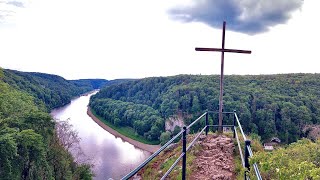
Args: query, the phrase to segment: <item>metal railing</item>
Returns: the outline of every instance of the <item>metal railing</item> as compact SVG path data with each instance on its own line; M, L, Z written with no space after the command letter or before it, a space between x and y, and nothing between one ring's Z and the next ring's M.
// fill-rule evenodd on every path
M251 141L248 139L246 137L244 133L236 112L235 110L234 113L234 123L233 121L234 127L234 138L236 138L239 149L239 152L241 159L243 167L246 168L244 176L244 179L250 179L248 175L248 173L250 170L249 158L253 156L253 153L251 147ZM238 127L245 143L244 151L245 151L244 157L243 158L243 154L241 150L241 146L240 141L238 136L237 127L236 125L238 125ZM253 165L256 176L258 180L262 180L262 178L260 172L256 163L253 164Z
M206 136L207 135L210 127L220 127L217 125L209 125L209 119L208 115L218 113L218 112L209 111L204 113L189 125L184 127L180 132L171 139L158 150L137 167L121 179L126 180L132 177L140 170L159 154L178 138L182 135L182 152L166 173L162 176L161 180L165 179L171 172L179 162L182 158L182 180L186 180L186 164L187 152L196 142L202 133L205 131ZM250 169L249 159L253 154L251 148L251 141L247 139L244 133L241 125L237 116L236 111L232 112L223 112L223 114L234 114L233 125L222 125L222 127L233 127L233 136L237 141L238 146L242 164L245 169L246 167L245 175L245 179L249 179L248 173ZM205 116L205 126L201 130L190 143L187 148L187 140L186 138L188 130L195 124L200 121ZM243 155L238 134L237 129L238 127L245 142L245 146L244 149L245 155ZM262 180L257 164L253 164L254 170L258 180Z

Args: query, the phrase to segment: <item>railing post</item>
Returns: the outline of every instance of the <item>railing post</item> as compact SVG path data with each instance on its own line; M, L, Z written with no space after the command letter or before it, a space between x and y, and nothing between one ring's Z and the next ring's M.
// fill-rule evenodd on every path
M186 137L186 133L187 129L186 131L186 126L183 127L183 131L182 144L183 142L182 152L184 153L183 157L182 166L182 180L185 180L186 178L186 144L187 146Z
M233 138L237 137L236 136L235 132L236 134L235 130L236 124L236 110L234 110L234 114L232 115L234 115L233 122Z
M207 136L209 130L209 126L207 125L209 125L208 118L208 113L207 111L206 115L205 119L206 117L205 122L206 128L205 132Z
M245 166L247 169L245 173L245 178L246 176L248 171L250 171L249 157L250 155L249 156L249 151L247 147L248 146L252 145L251 144L251 141L250 140L246 140L245 143Z

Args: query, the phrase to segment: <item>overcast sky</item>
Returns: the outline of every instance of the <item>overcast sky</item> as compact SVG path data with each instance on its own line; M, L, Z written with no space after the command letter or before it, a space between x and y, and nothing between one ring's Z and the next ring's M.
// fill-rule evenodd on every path
M220 53L214 52L195 52L194 47L221 47L222 21L227 20L226 42L225 47L230 48L252 50L252 54L225 54L225 74L264 74L287 73L320 73L320 55L318 51L320 39L320 23L318 22L320 1L312 0L168 0L70 0L0 0L0 67L25 71L34 71L61 75L67 79L96 78L114 79L119 78L138 78L154 76L165 76L181 74L220 74Z

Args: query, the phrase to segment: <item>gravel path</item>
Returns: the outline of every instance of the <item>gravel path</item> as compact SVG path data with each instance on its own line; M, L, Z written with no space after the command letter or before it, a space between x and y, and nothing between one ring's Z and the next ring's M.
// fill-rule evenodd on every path
M210 135L206 136L202 136L199 143L201 147L200 151L196 154L196 158L193 162L193 164L195 171L191 173L190 179L201 179L205 180L209 179L220 180L231 180L236 178L234 171L235 167L234 166L234 161L233 157L234 145L232 139L224 135Z

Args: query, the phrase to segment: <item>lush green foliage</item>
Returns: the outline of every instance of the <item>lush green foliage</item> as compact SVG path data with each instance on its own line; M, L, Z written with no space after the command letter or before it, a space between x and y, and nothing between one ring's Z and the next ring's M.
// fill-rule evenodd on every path
M307 139L302 139L295 143L290 144L287 148L282 148L275 150L271 152L261 152L255 153L253 157L250 161L253 163L258 163L260 171L264 179L320 179L320 140L313 142Z
M161 178L169 169L178 158L181 153L182 149L182 145L181 143L177 143L177 144L165 150L158 155L139 172L138 173L142 178L143 179L161 179ZM192 163L196 157L196 153L198 152L201 147L197 144L191 148L187 153L186 179L190 179L190 176L193 171L197 171L197 170L193 163ZM180 161L167 177L167 179L177 180L181 180L182 178L182 172L181 174L182 168L182 160L180 160ZM188 139L192 139L195 137L189 136Z
M102 117L95 113L96 112L92 109L91 108L91 112L101 121L108 126L114 130L127 137L132 139L143 143L146 144L156 145L160 143L159 142L158 140L152 141L148 140L143 136L138 134L134 129L134 128L127 126L117 126L115 125L111 122L106 120Z
M161 133L160 137L160 141L161 145L163 145L171 139L171 132L167 131L162 133Z
M74 83L70 82L59 76L47 74L39 73L22 72L13 70L9 70L5 69L4 71L4 75L3 81L7 83L16 89L29 93L37 99L39 99L38 104L43 101L49 109L57 108L66 104L70 102L71 98L93 89L88 87L80 87L75 85Z
M11 86L15 88L28 93L35 97L37 101L39 98L38 104L44 102L49 110L62 106L70 102L73 97L78 96L86 92L106 86L123 82L130 81L129 79L125 79L113 80L110 81L102 79L90 79L70 80L66 80L60 76L42 73L28 72L23 72L7 69L3 69L3 81L7 83Z
M320 124L320 75L316 74L284 74L282 75L267 75L225 76L224 111L230 111L237 110L241 122L246 132L259 134L263 140L276 136L286 143L294 142L304 135L302 132L303 127L308 124ZM114 106L107 111L118 111L117 103L131 102L136 104L149 106L152 111L157 110L163 120L178 114L182 114L187 124L201 113L207 110L218 110L219 96L219 76L206 76L180 75L171 77L155 77L132 81L106 87L94 96L92 102L102 99L112 99L118 101L113 101ZM116 116L112 113L117 123L127 125L126 122L117 122L124 117ZM103 108L94 110L101 114L105 113ZM226 123L231 123L232 118L226 118ZM217 117L213 117L213 121L217 123ZM164 128L159 130L163 132Z
M157 111L150 107L146 105L136 104L130 102L126 102L110 99L96 99L94 97L90 103L90 107L99 115L116 126L126 126L134 128L137 134L143 136L150 141L155 141L159 140L160 132L164 127L164 122L160 115Z
M83 88L87 89L88 90L98 89L102 87L107 85L109 82L108 80L100 79L82 79L78 80L70 80L70 82L71 82L77 86Z
M238 180L242 180L244 177L246 170L247 169L243 167L242 161L239 150L238 143L236 139L234 139L235 148L234 155L235 170L236 178ZM256 152L260 152L264 151L264 148L262 144L261 143L261 137L256 134L252 133L254 134L247 134L246 138L250 140L251 142L251 148L254 155ZM242 152L244 156L244 152L245 142L242 135L240 135L240 131L238 128L237 132L239 136L240 144L242 151ZM252 179L256 179L256 177L253 171L252 172ZM231 135L233 134L228 134ZM251 167L252 169L252 166Z
M59 105L65 104L72 97L83 90L74 88L76 91L67 88L68 84L61 78L57 76L34 73L22 73L17 71L5 70L0 69L0 179L92 179L92 173L88 165L79 165L75 163L73 158L69 152L62 146L54 130L55 123L47 112L46 106L52 108Z

